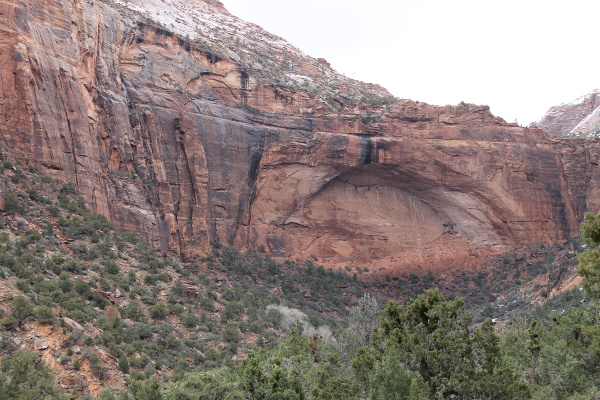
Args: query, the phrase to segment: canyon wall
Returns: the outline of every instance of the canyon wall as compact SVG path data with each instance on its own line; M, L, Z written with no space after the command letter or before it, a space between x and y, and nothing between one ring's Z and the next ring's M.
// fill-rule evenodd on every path
M509 124L491 114L488 107L468 104L438 107L408 100L389 101L384 89L370 86L382 96L353 103L342 95L325 98L318 91L279 84L203 47L199 42L175 34L126 7L99 1L0 0L0 139L4 153L13 161L38 166L44 173L65 182L74 182L93 210L107 216L119 229L143 234L165 253L193 256L207 253L213 242L264 249L274 256L294 256L336 261L384 259L412 249L435 248L435 243L442 237L482 248L497 248L538 241L562 240L576 234L584 212L600 210L599 143L594 140L551 141L538 129ZM293 65L295 72L333 74L327 67L300 60ZM226 13L219 2L188 1L181 4ZM340 85L355 83L340 76Z

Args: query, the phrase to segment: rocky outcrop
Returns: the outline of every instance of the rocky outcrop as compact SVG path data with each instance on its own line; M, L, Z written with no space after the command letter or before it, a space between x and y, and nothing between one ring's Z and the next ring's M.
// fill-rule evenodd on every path
M589 136L597 136L600 132L600 90L596 89L588 94L568 103L552 107L542 118L536 125L545 131L549 136L553 137L564 136L568 137Z
M137 7L153 5L152 0L124 4L90 1L65 2L0 0L0 135L5 152L14 161L38 166L45 174L76 184L94 211L106 215L120 229L142 234L166 252L188 256L206 253L215 240L242 247L263 247L274 256L301 256L338 261L383 259L411 249L432 248L441 237L486 248L543 240L560 240L576 234L584 211L597 211L600 205L598 143L593 141L558 142L546 138L541 130L524 128L492 116L487 107L464 104L441 107L405 100L391 104L384 89L343 78L317 60L305 58L288 44L272 40L258 50L290 55L293 70L269 78L252 67L256 61L249 55L223 58L234 50L221 44L219 56L198 37L183 37L185 24L174 20L172 29L182 31L179 36L141 16ZM164 7L198 8L206 15L237 21L222 8L198 0L182 2L166 1ZM329 75L339 86L323 93ZM258 40L245 48L250 55ZM288 78L305 84L286 84Z

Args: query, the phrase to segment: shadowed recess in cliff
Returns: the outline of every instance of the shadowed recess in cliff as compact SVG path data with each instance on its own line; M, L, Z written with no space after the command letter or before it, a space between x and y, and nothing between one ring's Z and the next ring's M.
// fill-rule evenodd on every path
M247 181L246 179L247 191L247 198L243 197L240 197L238 208L238 213L236 225L239 227L243 225L246 226L250 223L251 217L251 207L256 195L256 183L260 170L260 164L265 149L266 135L266 130L248 130L249 143L248 150L250 162ZM233 245L236 238L231 236L229 244Z
M417 167L407 168L372 163L352 168L328 181L307 199L300 207L293 209L280 226L279 238L283 238L288 252L302 251L308 254L318 254L322 257L338 259L374 259L392 255L403 248L419 248L434 241L444 234L451 234L466 238L475 243L495 246L509 244L514 239L499 215L505 212L502 205L478 192L475 182L465 185L464 178L460 188L441 184L442 178L434 180L421 174ZM440 169L440 174L452 174ZM286 208L280 204L276 207Z
M373 161L373 141L371 137L361 136L360 139L360 158L358 164L361 165L371 164Z
M359 158L357 164L359 166L371 164L377 164L381 162L380 157L387 150L389 150L389 142L384 138L361 134L352 136L358 136L359 140ZM347 138L346 143L347 145Z

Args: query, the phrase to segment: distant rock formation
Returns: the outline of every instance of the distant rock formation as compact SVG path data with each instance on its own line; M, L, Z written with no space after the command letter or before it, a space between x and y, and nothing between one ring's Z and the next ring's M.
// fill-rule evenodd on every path
M594 91L571 102L552 107L542 118L536 125L545 131L550 137L598 137L600 134L600 89L595 89Z

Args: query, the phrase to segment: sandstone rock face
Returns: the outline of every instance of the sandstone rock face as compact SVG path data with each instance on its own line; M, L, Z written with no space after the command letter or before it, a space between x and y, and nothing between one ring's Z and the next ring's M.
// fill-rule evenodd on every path
M577 136L586 135L593 133L595 137L600 131L600 89L596 89L588 94L568 103L553 107L535 124L542 129L551 137L566 136Z
M560 240L576 234L584 212L600 209L599 142L576 140L566 142L547 139L541 130L523 128L494 117L487 107L467 104L439 107L406 100L388 104L385 90L343 78L317 60L303 59L297 49L264 35L276 57L287 54L293 71L284 76L307 84L281 84L260 75L239 54L228 59L205 50L198 36L188 40L140 17L135 7L149 6L153 1L132 1L124 5L96 1L66 2L0 0L0 139L9 159L35 165L48 175L76 184L94 211L106 215L119 229L143 234L164 252L189 256L206 253L215 240L242 247L263 247L274 256L300 256L338 261L383 259L405 251L435 248L439 238L490 248L543 240ZM235 21L216 1L167 1L163 7L186 7ZM321 98L317 88L327 76L339 84L339 94ZM185 33L185 24L174 20L172 28ZM362 94L364 103L346 100Z
M121 315L117 307L113 305L112 305L108 307L107 308L105 312L105 318L109 319L114 318L121 318Z
M319 133L304 141L299 138L270 148L262 157L263 169L258 177L256 198L251 208L250 241L265 240L272 253L281 255L296 252L305 255L351 259L371 259L391 255L405 248L420 247L432 242L442 235L452 235L490 246L509 245L538 240L560 240L577 233L579 220L585 209L596 209L598 198L592 195L598 185L582 176L598 174L595 167L581 162L592 155L597 142L558 143L545 140L540 131L503 124L493 118L486 109L465 105L444 108L419 105L420 117L407 117L415 105L411 102L398 102L386 115L387 125L382 124L382 137L334 133Z
M77 322L69 318L65 317L62 319L65 327L66 328L70 331L79 331L83 332L84 328Z

